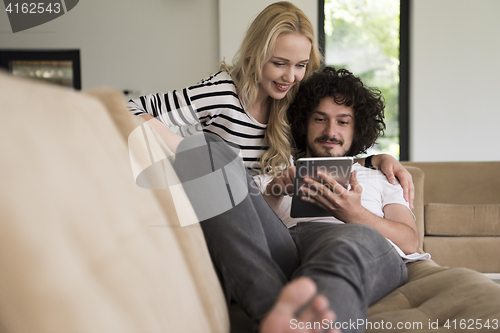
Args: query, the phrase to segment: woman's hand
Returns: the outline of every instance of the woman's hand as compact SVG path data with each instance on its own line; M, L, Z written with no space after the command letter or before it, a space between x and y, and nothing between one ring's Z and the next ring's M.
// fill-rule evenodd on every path
M404 198L409 204L410 208L413 209L414 193L415 190L411 174L407 171L405 167L396 159L392 156L388 154L380 154L372 156L372 164L380 170L385 174L389 182L394 185L397 184L397 178L403 189Z

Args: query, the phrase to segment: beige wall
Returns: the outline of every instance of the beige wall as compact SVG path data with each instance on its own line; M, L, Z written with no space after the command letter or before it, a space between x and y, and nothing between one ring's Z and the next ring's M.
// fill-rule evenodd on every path
M277 2L270 0L219 0L219 38L220 46L219 50L220 58L225 58L227 62L231 62L235 54L238 50L241 42L248 27L256 16L267 6L272 3ZM315 29L317 35L318 19L318 4L316 0L289 0L302 10L307 15Z
M61 17L37 27L13 34L2 4L0 14L0 48L72 48L81 49L82 81L83 88L105 85L120 89L140 90L144 93L180 88L197 82L218 69L218 0L81 0L76 7Z
M500 114L500 104L498 100L500 89L500 0L414 0L412 10L411 41L411 90L410 95L411 111L410 124L411 159L415 161L461 161L500 160L499 134Z

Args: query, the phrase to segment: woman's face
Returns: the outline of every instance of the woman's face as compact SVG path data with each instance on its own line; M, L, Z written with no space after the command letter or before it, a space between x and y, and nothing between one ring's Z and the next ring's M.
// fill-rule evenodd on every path
M291 87L295 84L303 79L305 74L307 64L309 60L312 45L310 40L301 33L296 32L292 33L284 33L278 36L273 55L269 61L264 64L262 72L262 81L260 82L259 93L260 97L265 98L270 97L278 100L284 98Z

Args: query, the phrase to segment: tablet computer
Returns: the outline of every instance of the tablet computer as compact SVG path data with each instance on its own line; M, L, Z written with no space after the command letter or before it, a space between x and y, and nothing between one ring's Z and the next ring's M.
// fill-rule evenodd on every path
M321 170L329 174L341 185L347 189L348 187L353 161L353 157L320 157L318 158L302 158L297 160L294 188L290 216L293 218L312 217L331 216L330 213L316 205L302 200L299 188L304 182L303 178L307 176L319 182L323 182L317 175L317 171Z

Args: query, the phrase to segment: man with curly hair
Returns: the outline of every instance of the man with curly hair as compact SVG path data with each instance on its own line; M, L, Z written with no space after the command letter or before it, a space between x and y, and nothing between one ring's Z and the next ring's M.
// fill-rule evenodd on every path
M277 177L262 175L253 177L247 172L240 177L244 165L238 162L238 155L216 135L204 132L205 145L199 145L196 136L182 141L176 155L174 167L181 181L186 184L205 175L217 172L227 180L227 194L237 198L239 187L249 191L244 200L233 204L233 208L202 221L204 235L213 261L225 288L249 316L261 333L324 331L363 332L368 307L406 281L407 271L404 256L418 250L418 236L414 218L404 198L401 186L390 184L382 173L356 164L351 179L352 189L333 192L320 183L308 180L311 189L304 188L304 199L322 207L332 214L327 217L296 219L290 217L291 198L295 169L290 167ZM301 86L295 101L289 109L290 124L297 150L308 157L356 155L368 149L385 128L383 117L384 105L379 91L364 86L360 80L347 71L327 68L310 76ZM334 190L340 186L328 175L322 173L321 178ZM187 194L196 199L197 187Z
M344 188L326 173L317 172L323 183L305 177L307 187L303 187L303 200L316 204L330 213L329 217L291 218L290 213L295 172L294 167L284 170L280 176L273 178L262 176L254 177L269 204L289 229L298 249L300 265L293 276L308 276L316 283L319 292L327 297L331 308L337 316L337 328L342 328L343 332L362 331L368 307L406 281L407 273L405 262L411 258L426 258L418 255L419 239L414 217L403 197L403 191L400 185L391 185L380 171L364 167L356 163L351 174L349 190ZM328 157L355 156L364 152L372 146L385 129L383 100L379 90L366 87L360 80L347 70L328 67L309 76L311 77L301 85L298 95L287 111L297 155L311 157Z
M365 86L361 80L345 69L336 70L332 67L327 67L315 73L313 77L305 84L301 85L300 93L288 110L288 117L294 142L299 153L306 152L307 148L312 148L307 142L307 128L310 117L321 102L325 103L330 97L337 105L352 109L355 118L352 123L354 132L353 140L348 150L340 156L355 156L363 153L374 144L379 136L383 134L385 129L384 116L385 105L379 90ZM328 154L316 152L321 156L333 156ZM312 149L311 156L316 151Z

